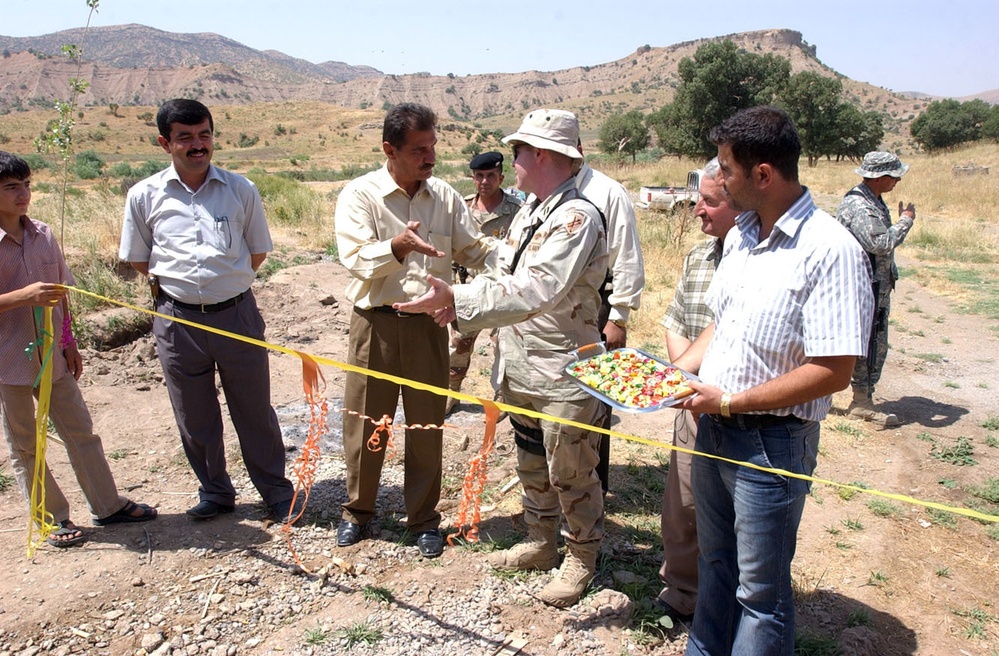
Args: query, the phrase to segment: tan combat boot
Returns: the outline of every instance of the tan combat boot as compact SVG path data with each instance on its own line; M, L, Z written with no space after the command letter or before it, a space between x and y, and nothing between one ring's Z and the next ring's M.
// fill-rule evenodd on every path
M853 390L853 399L847 410L849 416L861 419L885 427L896 427L902 425L897 416L891 413L885 413L880 411L875 407L871 396L867 394L864 390L854 387Z
M452 373L449 379L449 389L453 391L460 391L465 375L455 375ZM445 411L445 416L450 416L455 410L459 404L459 399L450 395L447 399Z
M556 576L538 593L537 597L546 604L559 608L565 608L573 605L578 601L596 574L596 561L600 542L581 545L577 543L567 543L568 552Z
M525 521L530 525L527 540L508 549L491 553L486 556L487 563L496 570L549 570L557 566L559 558L557 546L558 518L541 518L525 513Z

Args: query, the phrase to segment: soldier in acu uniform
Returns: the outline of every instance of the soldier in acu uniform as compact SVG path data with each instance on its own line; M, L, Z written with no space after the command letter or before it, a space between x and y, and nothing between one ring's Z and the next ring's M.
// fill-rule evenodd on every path
M848 410L849 414L887 427L896 426L901 423L896 415L879 411L873 404L874 387L879 380L888 349L888 318L890 310L890 296L899 275L894 261L894 249L903 242L913 225L915 218L915 206L910 202L906 207L899 201L899 220L893 224L891 213L881 196L893 189L909 167L901 162L896 155L886 152L869 152L864 158L861 166L854 171L865 179L845 195L837 214L838 220L852 232L871 260L873 289L875 298L875 312L871 322L873 327L867 358L858 358L852 377L853 399Z
M520 198L502 189L504 157L500 152L490 151L474 156L469 165L477 193L466 196L465 200L473 221L485 236L505 240L512 220L523 204ZM449 348L450 368L449 389L459 392L469 369L471 354L480 331L459 332L452 327L450 331L450 343ZM454 263L455 283L465 283L477 273ZM458 404L457 397L448 397L446 413L450 414Z
M535 198L521 209L511 226L508 244L516 248L503 253L508 273L501 276L479 275L470 284L450 286L443 280L431 279L433 290L416 301L395 306L400 311L433 313L440 324L455 320L462 331L500 326L497 374L505 403L588 425L599 425L606 411L602 403L561 376L563 368L574 360L572 350L600 340L597 324L601 288L608 264L605 230L599 210L576 191L572 163L579 159L577 118L567 111L539 109L528 113L518 131L502 140L513 145L518 188ZM577 602L594 575L603 531L603 497L597 472L599 433L563 424L519 415L513 421L518 452L517 471L523 487L524 517L530 531L526 542L488 556L491 566L506 570L549 569L558 565L557 537L560 525L568 552L555 578L537 595L544 603L564 608Z

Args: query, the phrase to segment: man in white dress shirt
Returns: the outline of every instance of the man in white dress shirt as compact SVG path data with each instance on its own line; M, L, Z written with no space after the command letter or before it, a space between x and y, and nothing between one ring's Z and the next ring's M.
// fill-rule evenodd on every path
M759 654L792 656L794 649L794 605L790 567L796 544L796 535L810 483L803 479L735 464L743 462L809 477L816 466L820 422L831 407L831 394L849 385L855 361L865 353L873 304L868 258L851 234L831 216L818 209L798 179L799 139L790 117L780 109L763 106L742 110L711 130L711 141L717 145L722 182L732 208L741 212L725 241L724 254L708 292L708 304L716 318L674 364L699 374L703 382L690 384L699 393L679 406L701 415L695 450L727 459L695 457L692 478L700 553L697 601L686 654Z

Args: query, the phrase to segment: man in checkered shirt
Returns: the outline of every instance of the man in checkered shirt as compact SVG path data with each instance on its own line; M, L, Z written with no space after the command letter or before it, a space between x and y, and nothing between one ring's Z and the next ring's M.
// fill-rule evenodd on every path
M715 318L706 301L706 294L722 255L725 237L734 225L738 212L730 208L721 183L717 179L719 165L716 157L704 167L699 188L700 197L695 207L695 215L702 220L701 231L710 237L696 244L686 256L680 281L662 322L666 330L667 351L671 361L679 357ZM663 561L660 571L660 577L665 586L654 601L661 611L675 620L688 621L692 618L697 598L697 567L698 551L694 504L690 478L692 455L673 450L670 457L666 489L662 500L661 531L663 546ZM673 445L693 450L696 436L698 415L686 410L678 410L674 422Z

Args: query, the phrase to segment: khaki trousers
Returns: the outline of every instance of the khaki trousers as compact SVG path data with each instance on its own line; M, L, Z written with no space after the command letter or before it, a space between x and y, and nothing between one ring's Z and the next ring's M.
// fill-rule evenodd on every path
M517 472L524 491L523 504L525 515L533 515L540 520L563 517L562 534L565 539L578 544L594 543L598 545L603 536L604 516L603 492L596 470L599 458L600 434L559 423L517 415L515 421L525 427L541 431L545 455L538 455L522 448L517 449L518 462ZM594 397L572 401L559 401L512 392L504 382L502 389L505 402L511 405L595 426L602 422L606 411L604 405Z
M671 454L666 489L662 500L661 527L664 555L660 576L666 587L658 597L682 614L693 614L697 598L698 570L697 566L699 553L693 495L691 485L691 465L694 456L673 450ZM697 431L697 421L690 411L677 411L674 423L673 445L694 450Z
M374 428L373 422L355 415L360 412L378 421L384 414L394 418L401 389L406 424L440 424L444 422L446 397L379 379L349 372L346 377L344 400L345 408L343 438L347 470L348 501L342 506L344 520L363 525L373 518L386 449L373 452L366 447ZM351 319L348 362L354 365L445 388L448 384L448 333L428 315L403 316L393 313L355 308ZM416 533L439 528L441 516L436 507L440 499L442 468L442 429L407 429L405 433L404 494L409 530Z
M67 451L70 463L85 497L91 516L96 519L108 517L124 507L127 500L119 495L105 455L100 437L94 434L92 420L76 381L72 375L65 375L53 382L50 406L50 417ZM27 502L30 498L30 489L36 461L35 434L37 389L18 385L0 385L0 404L2 408L4 432L11 458L12 468L22 494ZM45 466L45 509L56 523L70 519L69 503L54 478L50 468Z

